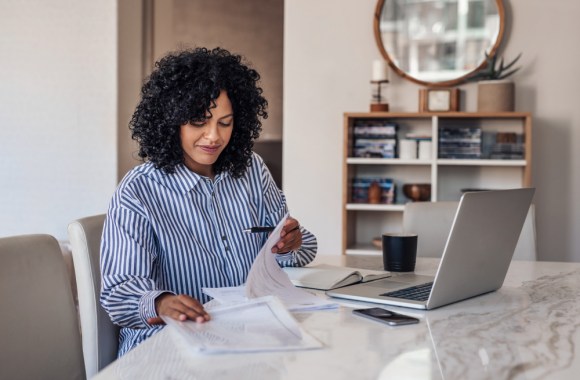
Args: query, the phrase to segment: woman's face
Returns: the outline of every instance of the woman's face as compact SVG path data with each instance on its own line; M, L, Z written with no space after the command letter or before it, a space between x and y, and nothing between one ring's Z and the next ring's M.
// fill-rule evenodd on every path
M184 163L190 170L198 174L212 178L214 177L213 165L216 161L229 142L233 131L233 112L231 103L226 92L222 90L215 102L217 106L211 110L211 116L208 112L205 119L198 122L181 125L180 132L181 145L184 153Z

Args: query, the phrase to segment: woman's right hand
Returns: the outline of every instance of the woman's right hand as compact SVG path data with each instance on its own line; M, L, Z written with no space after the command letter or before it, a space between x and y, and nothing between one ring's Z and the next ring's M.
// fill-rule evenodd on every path
M202 323L210 320L210 316L204 309L202 304L197 300L185 294L176 295L168 293L166 293L157 297L155 301L156 310L158 317L149 318L147 321L150 325L162 324L164 323L160 316L162 315L167 316L176 320L183 321L189 319L198 323Z

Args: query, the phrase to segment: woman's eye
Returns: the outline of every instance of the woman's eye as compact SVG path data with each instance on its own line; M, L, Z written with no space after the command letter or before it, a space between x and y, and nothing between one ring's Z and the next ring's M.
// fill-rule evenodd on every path
M224 127L229 127L230 125L231 127L232 121L228 121L226 122L220 121L219 124Z
M190 124L196 127L202 127L207 123L204 121L199 121L195 122L193 122Z

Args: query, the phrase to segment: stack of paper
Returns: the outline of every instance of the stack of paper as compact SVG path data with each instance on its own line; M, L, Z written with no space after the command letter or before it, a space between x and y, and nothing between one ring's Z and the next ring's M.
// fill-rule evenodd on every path
M296 311L301 310L303 311L337 307L337 304L318 297L302 289L298 289L293 285L288 276L277 263L275 256L271 251L274 245L279 241L282 228L289 215L287 213L278 224L261 249L253 264L247 279L245 289L247 298L255 298L270 295L274 295L279 297L289 310Z
M188 346L198 353L248 352L267 351L313 349L322 347L322 344L301 328L293 317L275 297L263 297L236 304L216 307L211 309L211 321L204 323L197 323L189 320L185 321L178 321L168 317L163 317L164 321L187 339Z
M277 292L276 295L287 309L292 312L302 312L337 308L338 304L316 296L300 289L293 288L291 289L284 289ZM247 302L250 298L246 297L246 285L235 287L209 288L203 288L203 292L214 299L210 302L212 306L212 313L214 305L229 305Z
M281 231L288 214L286 214L270 235L254 262L244 286L220 288L203 288L204 293L214 298L207 307L212 319L204 324L191 321L180 321L163 317L164 321L188 339L191 347L198 352L224 352L289 350L318 348L323 346L300 327L289 311L307 311L331 308L337 308L337 304L316 296L302 289L296 288L278 264L271 250L275 243L279 241Z

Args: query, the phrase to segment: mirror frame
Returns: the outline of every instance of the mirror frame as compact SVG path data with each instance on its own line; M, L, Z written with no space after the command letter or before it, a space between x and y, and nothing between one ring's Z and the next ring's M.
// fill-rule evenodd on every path
M417 84L432 87L446 87L455 86L464 83L469 76L485 67L486 61L484 60L474 69L462 76L457 78L439 82L429 82L417 79L405 72L397 66L391 58L382 41L380 30L380 22L382 10L384 3L390 0L378 0L375 10L374 19L374 30L375 40L383 58L385 58L391 68L401 77ZM503 0L495 0L500 20L499 25L499 29L496 41L489 52L490 56L495 55L503 39L505 27L505 12Z

